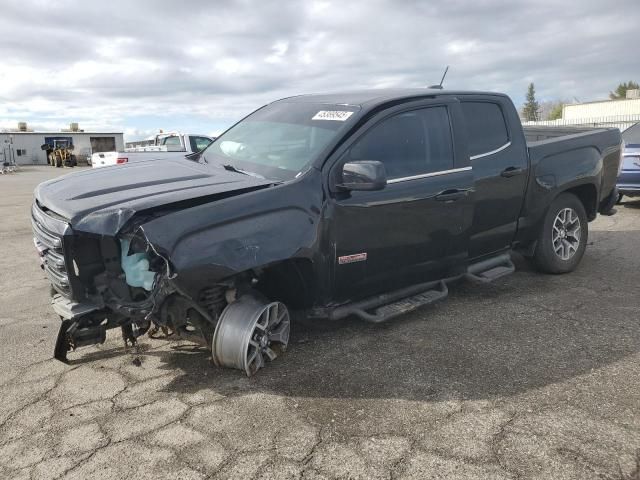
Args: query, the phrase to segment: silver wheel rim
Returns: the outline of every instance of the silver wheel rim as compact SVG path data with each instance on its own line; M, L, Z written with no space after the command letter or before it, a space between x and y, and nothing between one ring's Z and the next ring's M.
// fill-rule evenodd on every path
M571 208L564 208L559 211L554 220L552 231L552 243L555 254L561 259L565 261L570 260L576 253L580 245L581 231L580 221L576 211Z
M213 358L216 365L229 367L244 370L247 375L252 376L269 361L273 361L279 355L285 351L288 343L290 330L290 318L288 310L282 302L265 303L251 296L244 296L226 307L217 323L212 343Z

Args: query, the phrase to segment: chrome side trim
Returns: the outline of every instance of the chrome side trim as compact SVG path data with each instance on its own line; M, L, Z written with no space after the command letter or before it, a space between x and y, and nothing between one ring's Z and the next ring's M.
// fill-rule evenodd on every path
M387 181L387 184L391 184L396 183L418 179L444 175L465 171L471 170L472 166L467 166L469 167L464 167L460 168L441 171L428 173L417 175L392 179Z
M470 157L470 160L474 160L488 156L498 153L504 150L510 146L511 146L511 142L510 141L495 150L494 150L484 153L476 155Z

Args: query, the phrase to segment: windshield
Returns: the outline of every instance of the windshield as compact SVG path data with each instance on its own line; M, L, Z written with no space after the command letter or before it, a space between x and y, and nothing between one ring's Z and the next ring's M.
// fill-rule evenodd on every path
M217 139L202 153L205 161L228 169L284 181L293 178L306 169L327 145L342 131L354 121L354 113L360 108L352 106L303 103L277 102L260 109L233 127Z

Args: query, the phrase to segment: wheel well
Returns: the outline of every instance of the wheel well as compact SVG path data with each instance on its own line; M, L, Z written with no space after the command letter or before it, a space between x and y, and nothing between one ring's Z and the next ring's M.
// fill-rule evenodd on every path
M257 289L271 300L278 300L295 309L300 309L311 306L312 302L312 294L315 290L312 261L308 259L290 259L269 266L263 269L258 276L259 281L256 286Z
M582 203L585 209L588 220L591 221L595 219L597 214L597 188L592 184L584 184L564 191L561 193L570 193L575 195Z

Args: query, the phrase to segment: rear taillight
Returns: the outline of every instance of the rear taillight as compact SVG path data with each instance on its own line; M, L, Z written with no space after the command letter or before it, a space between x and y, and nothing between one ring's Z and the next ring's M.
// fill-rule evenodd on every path
M124 157L120 157L122 158L117 158L117 164L124 164L128 162L128 158Z

